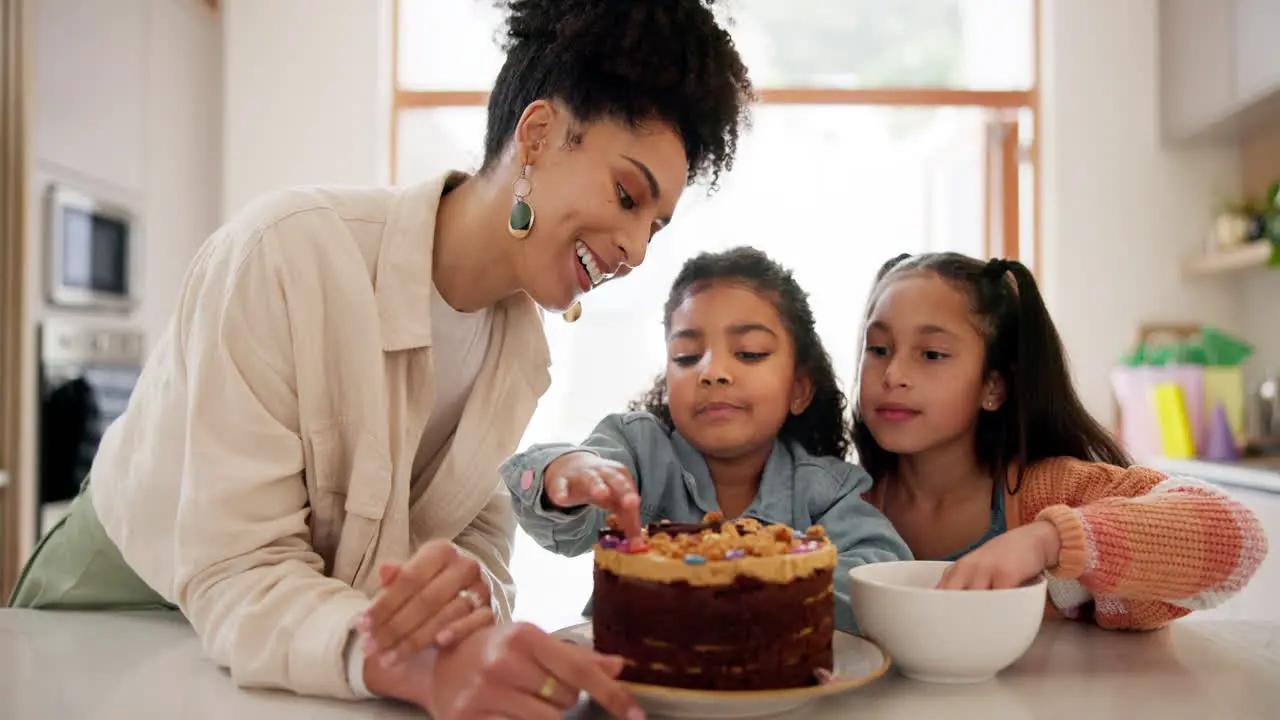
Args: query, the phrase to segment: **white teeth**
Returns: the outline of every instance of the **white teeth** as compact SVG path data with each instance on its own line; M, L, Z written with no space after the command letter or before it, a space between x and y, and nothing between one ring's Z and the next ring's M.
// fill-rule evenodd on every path
M597 265L594 256L582 241L578 240L575 244L577 254L581 264L587 272L591 285L594 286L599 285L603 280L603 274Z

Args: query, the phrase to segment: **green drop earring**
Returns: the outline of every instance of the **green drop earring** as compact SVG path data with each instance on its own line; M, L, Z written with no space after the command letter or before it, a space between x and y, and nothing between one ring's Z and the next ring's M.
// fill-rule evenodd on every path
M508 232L517 239L523 239L529 235L534 222L534 210L526 199L532 193L532 185L529 177L531 170L531 165L525 163L522 167L520 176L514 181L512 188L514 199L508 222Z

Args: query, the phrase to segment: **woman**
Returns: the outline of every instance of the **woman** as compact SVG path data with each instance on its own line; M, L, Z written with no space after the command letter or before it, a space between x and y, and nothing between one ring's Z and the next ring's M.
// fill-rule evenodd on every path
M402 191L299 189L266 197L234 218L203 246L188 272L174 318L152 353L125 414L109 429L74 510L39 546L13 595L16 606L55 608L177 607L189 618L207 650L241 684L340 697L379 695L417 703L437 717L555 717L585 689L615 714L635 717L640 710L614 680L621 661L559 642L532 627L507 623L513 594L509 569L515 523L496 468L516 447L550 375L539 308L578 312L577 297L641 264L653 235L668 223L684 187L730 168L752 88L730 37L700 0L511 0L508 6L507 57L491 93L483 167L472 177L455 173Z

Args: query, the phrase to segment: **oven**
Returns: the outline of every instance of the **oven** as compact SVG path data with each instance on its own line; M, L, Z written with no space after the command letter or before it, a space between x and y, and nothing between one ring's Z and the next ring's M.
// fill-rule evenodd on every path
M104 431L124 410L141 373L144 360L142 333L128 329L92 326L59 318L50 318L41 323L38 347L40 395L38 424L37 537L43 536L65 512L89 470Z

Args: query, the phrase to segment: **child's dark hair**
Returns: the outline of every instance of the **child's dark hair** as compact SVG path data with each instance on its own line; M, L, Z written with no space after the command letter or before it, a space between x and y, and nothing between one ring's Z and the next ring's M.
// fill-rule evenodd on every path
M997 372L1006 385L1006 400L996 411L981 411L976 436L976 459L996 478L1007 478L1009 465L1016 463L1020 473L1010 493L1020 490L1023 470L1041 460L1061 456L1128 467L1133 461L1114 438L1083 407L1071 382L1065 350L1030 270L1019 262L1000 259L983 261L955 252L902 255L887 262L879 271L867 308L867 320L884 289L897 277L913 273L933 274L951 283L968 296L975 327L986 342L984 377ZM881 479L896 468L897 455L879 447L860 415L861 408L855 410L854 439L859 461L874 479Z
M713 0L508 0L494 3L509 12L506 35L506 59L496 79L489 98L483 170L490 168L502 155L526 106L539 99L562 100L580 123L609 118L635 126L657 119L671 124L682 138L688 163L688 182L706 178L714 188L721 172L731 170L741 124L745 124L753 90L745 67L728 32L719 26L712 11Z
M798 443L813 455L846 458L851 446L851 432L847 414L847 400L835 374L832 362L817 333L807 294L795 280L791 272L754 248L740 247L716 253L702 253L686 262L674 281L664 309L664 330L669 333L672 313L692 294L715 282L739 283L772 300L794 342L797 373L805 373L813 384L814 395L808 407L800 414L788 416L778 434L780 438ZM630 409L647 411L657 416L670 428L674 427L669 409L665 376L659 374L653 386L642 398L630 404Z

